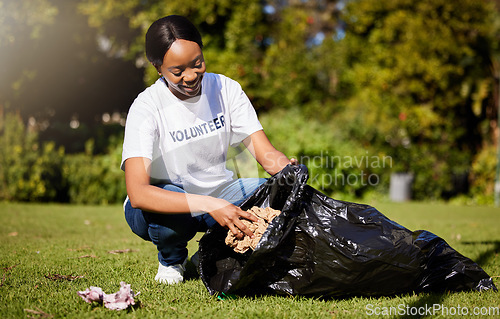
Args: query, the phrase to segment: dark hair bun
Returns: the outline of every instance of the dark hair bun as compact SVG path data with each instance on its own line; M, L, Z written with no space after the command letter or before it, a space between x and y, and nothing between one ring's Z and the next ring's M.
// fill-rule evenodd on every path
M162 65L164 56L174 42L178 39L188 40L197 43L202 49L203 45L201 35L196 27L186 17L177 15L170 15L157 20L151 25L146 34L146 55L149 61L157 68Z

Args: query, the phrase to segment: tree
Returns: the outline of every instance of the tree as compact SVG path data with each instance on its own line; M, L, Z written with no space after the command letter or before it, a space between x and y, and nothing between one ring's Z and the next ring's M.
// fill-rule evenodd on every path
M23 52L22 48L26 47L28 42L35 48L40 46L41 39L47 27L53 24L58 13L58 9L50 4L49 0L38 0L34 1L21 0L17 1L0 1L0 67L2 70L2 77L0 77L0 106L6 106L18 93L25 86L28 81L36 76L36 72L29 67L25 59L19 59L18 53Z
M144 87L142 80L143 71L129 61L124 61L121 57L122 51L109 50L106 39L98 37L96 30L89 27L85 17L76 11L77 2L58 0L34 0L0 1L0 66L2 70L2 76L0 80L0 106L9 111L19 112L25 123L31 118L40 131L40 140L56 140L58 145L64 145L69 152L83 151L84 141L93 135L97 126L102 124L102 113L125 113L136 96Z
M167 2L155 0L144 1L134 0L119 1L115 0L100 1L86 0L79 5L80 11L89 16L89 24L114 41L117 47L124 45L129 48L129 58L137 60L137 64L146 67L145 83L150 84L157 78L156 70L147 63L144 56L144 34L152 22L161 17L172 14L186 15L199 29L204 39L204 53L209 72L222 73L239 81L257 109L267 110L273 107L289 107L321 99L325 96L318 75L324 67L316 62L318 57L311 48L321 44L322 39L330 37L334 31L339 11L336 5L337 1L271 1L265 2L254 0L247 1L237 0L198 1L192 0ZM136 30L138 35L132 43L125 40L113 25L127 16L129 28Z
M60 201L66 199L64 192L65 185L61 170L64 156L64 149L56 147L53 142L39 143L37 132L31 127L26 128L18 114L10 113L6 114L0 113L0 147L2 151L0 155L0 200L32 201Z
M345 42L349 76L355 93L348 102L349 111L347 121L353 124L351 129L354 137L384 150L395 158L396 169L417 172L415 186L418 198L442 196L443 191L452 191L451 176L467 172L474 155L481 146L483 135L480 128L491 118L493 80L490 68L492 28L495 10L491 1L462 0L458 1L432 0L416 1L407 0L379 1L361 0L349 2L345 19L347 25Z
M205 51L205 57L210 70L217 70L222 63L226 64L226 69L230 72L239 72L240 68L254 52L253 45L254 29L258 27L262 18L258 1L231 1L225 0L211 1L207 0L199 1L192 0L186 1L173 1L167 2L156 0L143 1L135 0L120 1L116 0L99 1L91 0L85 0L79 6L80 11L88 16L89 24L112 41L113 45L119 47L123 46L127 48L126 58L134 59L137 65L147 68L144 80L146 84L150 84L157 79L157 71L145 60L144 47L144 36L151 23L161 17L172 14L186 15L198 27L203 36ZM127 17L125 23L127 27L138 32L133 39L122 36L123 30L113 27L125 18L122 17ZM231 56L231 52L245 49L245 54L242 58L240 64L236 64Z

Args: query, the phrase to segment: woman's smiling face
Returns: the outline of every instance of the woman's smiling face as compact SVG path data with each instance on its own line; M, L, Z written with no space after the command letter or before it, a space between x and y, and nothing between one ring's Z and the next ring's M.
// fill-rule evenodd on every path
M194 42L186 40L178 39L171 46L164 56L163 63L160 68L161 74L165 79L171 92L177 97L182 100L194 97L201 94L201 82L206 69L202 51L199 45Z

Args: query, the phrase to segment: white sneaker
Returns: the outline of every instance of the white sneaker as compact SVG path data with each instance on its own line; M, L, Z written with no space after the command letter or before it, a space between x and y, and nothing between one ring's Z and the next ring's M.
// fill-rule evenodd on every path
M158 271L155 277L155 280L160 283L169 284L167 285L175 284L179 283L183 281L183 273L184 275L186 261L182 264L178 264L170 266L163 266L160 262L159 264Z

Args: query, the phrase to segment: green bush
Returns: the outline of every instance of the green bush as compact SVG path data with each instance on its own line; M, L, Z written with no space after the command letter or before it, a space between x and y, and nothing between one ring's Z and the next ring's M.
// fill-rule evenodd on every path
M124 200L126 194L126 190L123 171L120 170L121 154L121 143L119 138L113 138L112 145L107 153L102 155L92 155L94 141L89 139L86 144L86 152L72 155L67 155L64 162L63 169L63 174L67 180L69 201L72 203L87 204L105 204L118 203Z
M494 201L494 194L495 174L497 162L497 147L494 145L487 145L476 156L472 164L471 173L471 194L472 196L478 204L486 204L491 205Z
M0 199L4 200L19 201L60 201L64 200L64 192L65 182L60 170L64 156L64 148L57 148L53 142L44 143L41 147L38 138L38 134L33 130L27 130L20 116L9 112L5 117L0 118L0 147L2 151L0 154Z
M339 199L352 199L361 197L370 192L387 192L391 167L393 166L392 158L383 153L374 150L367 146L361 145L347 136L342 130L344 125L336 120L336 116L332 115L330 119L319 120L314 117L305 115L299 108L285 110L275 110L260 116L261 122L270 140L277 149L283 152L289 157L294 157L309 168L309 185L327 194Z
M53 141L40 144L37 131L33 128L26 128L20 116L12 113L8 113L0 118L0 170L0 200L37 202L38 201L51 201L90 204L98 204L117 203L123 201L126 195L124 175L120 169L122 136L111 137L108 143L109 148L107 153L99 155L94 155L94 142L90 139L86 144L86 152L75 154L65 154L63 147L57 147Z
M470 171L470 192L463 197L468 203L493 205L494 174L496 167L496 147L492 145L486 146L475 156L471 168L464 164L467 156L451 150L439 152L428 145L413 146L405 149L399 147L397 152L391 152L391 148L380 149L369 143L360 144L358 134L369 134L361 124L350 120L345 111L319 119L296 108L285 110L276 110L260 115L260 119L271 142L289 157L294 157L309 168L309 185L337 199L354 200L362 198L387 196L391 172L406 169L400 162L409 162L415 177L413 188L414 199L440 199L446 191L453 197L453 177ZM31 128L26 128L18 114L7 114L0 119L0 200L15 201L52 201L85 204L109 204L122 202L126 195L124 175L120 168L123 135L112 135L107 142L108 148L104 154L95 154L94 140L88 140L85 145L85 152L67 155L62 147L57 148L54 142L40 143L37 132ZM250 155L237 149L229 156L228 167L244 177L267 176ZM447 161L439 161L434 154L446 154Z

